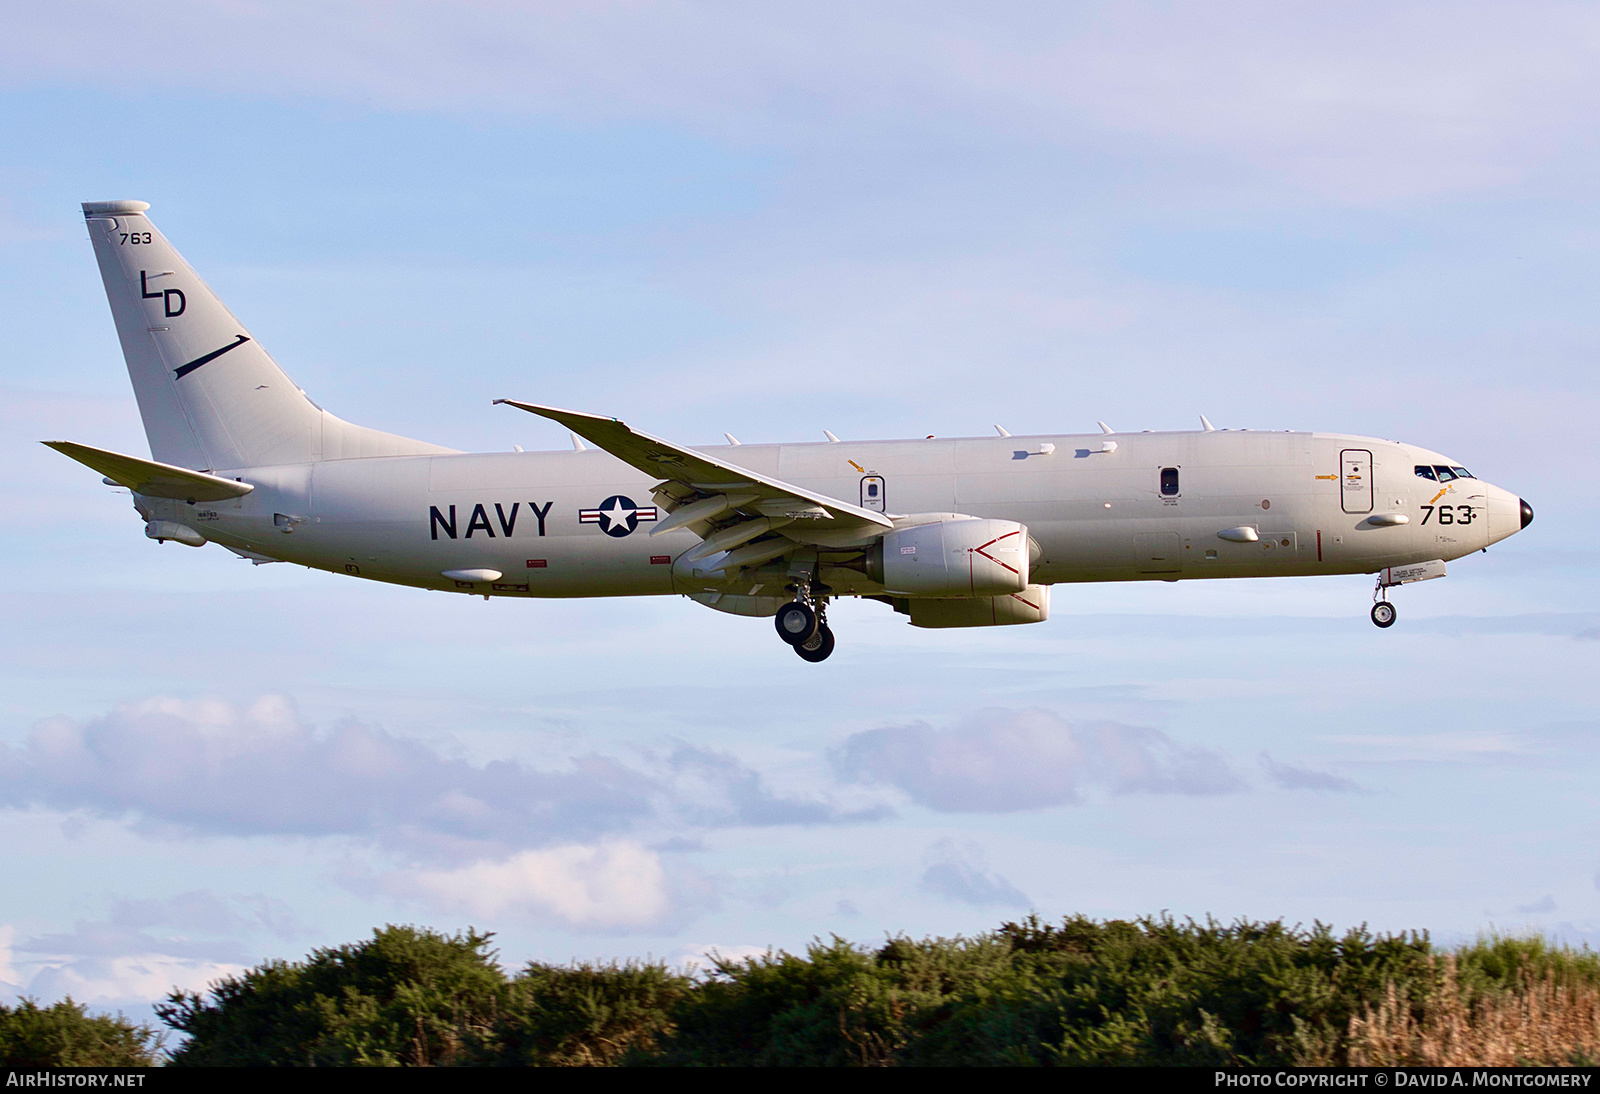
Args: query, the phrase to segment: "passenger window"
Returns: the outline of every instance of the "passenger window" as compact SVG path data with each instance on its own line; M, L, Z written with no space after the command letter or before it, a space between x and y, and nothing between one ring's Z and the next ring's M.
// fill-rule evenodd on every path
M1427 465L1416 465L1414 469L1416 475L1425 479L1436 481L1436 476L1431 466Z
M1160 476L1160 491L1163 496L1171 497L1179 495L1179 469L1170 467L1161 469Z
M1448 467L1440 465L1435 465L1434 469L1437 474L1439 482L1444 483L1452 481L1458 476Z

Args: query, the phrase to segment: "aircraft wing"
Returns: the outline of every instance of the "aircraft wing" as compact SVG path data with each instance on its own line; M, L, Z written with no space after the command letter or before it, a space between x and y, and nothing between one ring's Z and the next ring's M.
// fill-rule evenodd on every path
M687 488L677 510L653 530L653 534L702 522L704 545L694 553L702 557L718 550L729 550L782 526L786 537L804 542L808 532L873 534L893 527L891 520L882 515L636 431L618 419L504 399L497 401L555 421L636 469ZM752 545L745 558L760 553ZM731 518L732 524L714 526Z
M245 496L255 489L253 485L189 469L173 466L66 441L43 441L42 443L101 473L105 478L144 496L199 501L217 501Z

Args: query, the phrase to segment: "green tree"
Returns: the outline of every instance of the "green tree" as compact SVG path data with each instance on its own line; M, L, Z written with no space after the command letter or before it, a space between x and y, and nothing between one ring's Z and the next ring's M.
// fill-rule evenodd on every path
M492 1038L510 989L488 946L492 935L471 930L448 936L431 930L389 925L361 943L314 951L305 963L272 962L219 982L206 994L173 993L156 1011L165 1023L189 1035L189 1041L172 1055L172 1065L229 1066L364 1065L379 1066L448 1064L481 1051L481 1043Z
M655 1049L658 1037L669 1031L673 1005L694 991L695 982L656 963L547 965L531 962L513 981L509 1003L500 1020L492 1043L486 1040L478 1061L511 1066L602 1066L616 1063L628 1054L647 1055Z
M121 1016L89 1015L85 1007L69 997L43 1009L27 998L14 1007L0 1006L0 1066L11 1068L57 1067L147 1067L156 1065L161 1047L161 1036L147 1026L136 1025Z

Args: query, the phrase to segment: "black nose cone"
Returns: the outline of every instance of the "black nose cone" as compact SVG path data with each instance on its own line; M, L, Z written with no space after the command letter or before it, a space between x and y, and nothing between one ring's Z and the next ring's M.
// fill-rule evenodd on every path
M1525 529L1532 521L1534 517L1534 513L1532 507L1524 500L1519 499L1520 505L1521 527Z

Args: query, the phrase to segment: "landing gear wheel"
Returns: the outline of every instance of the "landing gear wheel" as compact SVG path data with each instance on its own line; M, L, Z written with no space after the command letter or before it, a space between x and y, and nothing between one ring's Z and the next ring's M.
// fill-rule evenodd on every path
M814 638L819 630L819 618L810 606L800 601L794 601L783 606L774 618L775 627L780 638L787 643L797 646Z
M1381 628L1388 628L1396 622L1397 612L1393 605L1386 601L1381 601L1373 605L1371 612L1371 618L1374 624Z
M804 660L815 663L828 659L835 647L834 634L825 623L818 627L816 634L809 640L795 645L795 652Z

